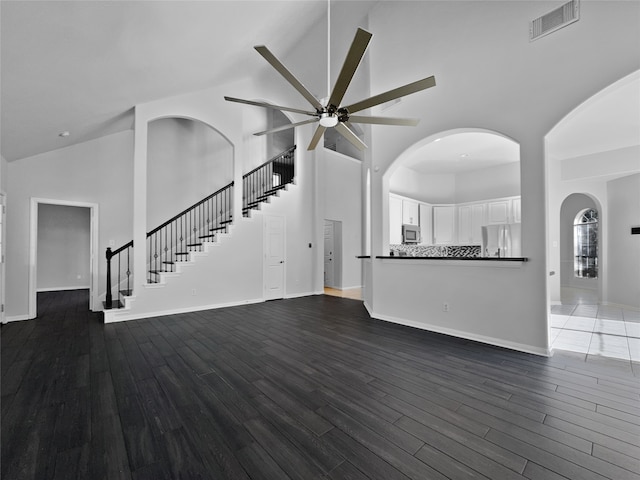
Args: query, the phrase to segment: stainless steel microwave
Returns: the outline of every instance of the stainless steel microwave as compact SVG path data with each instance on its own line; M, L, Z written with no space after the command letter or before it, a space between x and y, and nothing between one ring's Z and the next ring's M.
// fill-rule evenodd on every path
M402 229L402 243L405 244L420 243L420 230L419 226L406 224L403 224Z

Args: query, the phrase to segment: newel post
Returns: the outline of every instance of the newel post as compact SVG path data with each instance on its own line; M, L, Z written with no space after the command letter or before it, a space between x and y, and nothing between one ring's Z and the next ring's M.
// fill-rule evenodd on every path
M113 255L112 251L109 246L106 251L107 268L106 271L106 288L105 309L111 309L112 305L111 279L111 259Z

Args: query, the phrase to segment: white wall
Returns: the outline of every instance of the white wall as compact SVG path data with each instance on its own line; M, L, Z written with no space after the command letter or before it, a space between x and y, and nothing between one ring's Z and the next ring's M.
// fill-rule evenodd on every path
M609 276L609 291L608 302L640 309L640 235L631 235L631 226L640 226L640 173L613 180L607 183L609 227L607 232L609 253L608 258L610 272L615 272Z
M6 180L8 163L4 157L0 155L0 191L2 192L6 192L6 185L7 181Z
M90 284L90 217L91 212L89 208L48 204L40 203L38 208L37 267L37 290L41 291L89 288Z
M443 204L456 203L456 176L452 174L422 174L406 167L399 166L394 172L389 181L389 192L394 193L427 203L434 204Z
M7 175L7 229L6 302L7 317L27 318L28 313L29 267L29 233L30 201L31 197L59 200L95 203L99 205L99 223L100 229L98 254L103 255L112 240L116 248L132 239L132 178L133 131L125 131L95 140L8 163ZM97 286L99 292L105 292L105 262L100 261Z
M371 168L379 170L373 177L373 254L383 254L387 214L388 172L394 161L413 145L437 133L471 125L504 134L520 144L523 252L529 261L515 268L415 265L377 259L373 260L373 314L433 329L451 329L458 335L485 339L489 342L544 354L549 351L548 329L544 136L565 115L586 98L640 66L640 34L637 28L638 4L627 2L582 2L580 21L534 42L528 42L528 21L556 8L552 2L379 2L369 16L371 30L376 33L376 47L370 50L372 91L385 91L399 84L435 74L437 87L408 97L394 108L394 115L422 118L417 128L394 129L376 126L373 131ZM441 303L449 300L452 309L443 316Z
M233 180L233 149L227 140L209 126L193 120L177 118L164 118L150 122L148 130L148 156L147 199L148 205L147 230L151 230L229 183Z
M340 221L342 225L342 268L337 277L341 279L338 288L345 288L360 287L362 283L361 272L361 260L355 257L362 254L362 225L363 219L361 173L361 162L327 149L321 149L318 154L321 155L322 175L322 187L321 196L324 206L324 218L328 220Z
M486 200L494 198L517 196L521 195L520 182L520 162L515 162L509 164L460 173L455 176L455 203L460 203Z

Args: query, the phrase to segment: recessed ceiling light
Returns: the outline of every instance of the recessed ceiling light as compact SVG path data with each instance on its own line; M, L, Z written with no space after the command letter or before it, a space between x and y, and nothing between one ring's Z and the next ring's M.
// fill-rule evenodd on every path
M70 132L68 131L63 131L58 134L59 137L68 137L70 136Z
M442 140L442 138L438 138L434 140L434 142L438 142Z
M466 154L462 154L461 153L460 158L465 158L469 157L469 154L465 153Z

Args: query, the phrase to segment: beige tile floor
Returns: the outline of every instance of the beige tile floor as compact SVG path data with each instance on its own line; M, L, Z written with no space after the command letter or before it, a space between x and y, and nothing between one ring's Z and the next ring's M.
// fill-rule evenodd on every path
M555 305L551 307L550 330L550 341L553 349L569 351L582 354L612 358L636 362L640 362L640 312L610 306L577 304L579 305Z
M362 300L362 288L356 288L341 290L328 287L324 287L324 293L327 295L336 296L344 298L348 298L358 300Z

